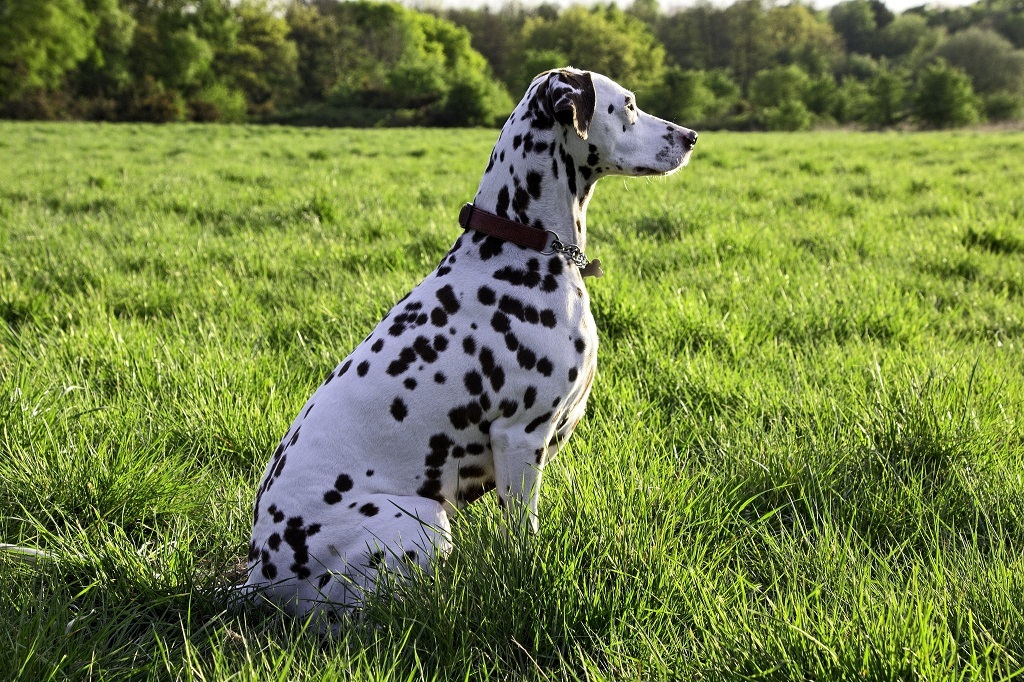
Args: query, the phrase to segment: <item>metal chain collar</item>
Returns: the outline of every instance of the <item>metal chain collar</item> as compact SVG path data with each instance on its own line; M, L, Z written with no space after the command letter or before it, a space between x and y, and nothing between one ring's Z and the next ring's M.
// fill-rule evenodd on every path
M580 269L581 273L584 277L592 276L596 277L600 277L604 275L599 259L589 260L583 251L576 244L570 244L566 245L561 242L556 234L549 230L545 230L552 235L552 240L549 246L550 250L541 253L548 254L557 252L564 255Z

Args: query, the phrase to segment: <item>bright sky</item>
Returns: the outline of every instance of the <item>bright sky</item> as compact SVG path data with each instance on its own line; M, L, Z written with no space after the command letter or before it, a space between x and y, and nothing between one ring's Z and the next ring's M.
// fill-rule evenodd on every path
M446 8L467 7L481 7L486 5L495 11L502 6L504 0L406 0L407 5L422 7L442 7ZM977 0L941 0L929 2L922 0L883 0L888 8L895 13L899 13L907 9L925 4L932 6L962 6L972 4ZM659 0L663 9L667 11L696 4L697 0ZM551 4L562 5L580 4L585 5L593 4L593 0L550 0ZM812 0L811 4L818 8L828 8L841 0ZM527 7L542 4L543 0L519 0L520 4ZM617 4L623 8L628 6L632 0L618 0ZM713 4L727 6L731 2L719 0L712 0Z

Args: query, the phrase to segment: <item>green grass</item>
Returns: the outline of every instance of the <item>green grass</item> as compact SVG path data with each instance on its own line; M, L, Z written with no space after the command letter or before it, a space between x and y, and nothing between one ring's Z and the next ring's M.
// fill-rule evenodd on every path
M1024 133L703 135L691 166L668 180L603 180L591 207L589 256L601 258L608 276L589 285L601 336L600 369L587 416L568 447L546 471L539 536L507 540L493 499L486 499L455 520L456 549L434 578L392 587L368 605L365 622L330 641L269 613L226 613L218 588L232 581L248 540L250 502L266 459L305 398L397 299L431 270L457 235L457 208L473 196L495 131L326 131L283 128L0 123L0 540L47 549L54 558L32 566L0 553L0 676L29 680L78 679L292 680L297 679L1007 679L1024 670L1024 348Z

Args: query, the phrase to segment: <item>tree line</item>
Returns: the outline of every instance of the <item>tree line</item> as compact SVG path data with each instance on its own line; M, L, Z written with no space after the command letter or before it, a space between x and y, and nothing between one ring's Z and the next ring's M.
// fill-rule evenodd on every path
M0 117L129 121L243 121L352 126L395 125L471 126L500 124L535 73L567 64L602 72L637 92L649 112L699 128L800 130L819 125L948 127L983 121L1024 120L1024 0L984 0L963 8L921 7L896 15L880 0L845 0L823 12L797 2L779 6L767 0L740 0L725 8L707 2L664 13L656 0L634 0L622 9L615 4L525 7L513 1L495 9L418 9L367 0L0 0Z

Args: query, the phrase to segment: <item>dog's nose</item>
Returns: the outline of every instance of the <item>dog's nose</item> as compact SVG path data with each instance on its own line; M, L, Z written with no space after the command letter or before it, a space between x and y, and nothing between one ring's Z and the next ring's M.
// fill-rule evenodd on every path
M698 135L695 131L683 128L682 132L682 136L684 140L689 147L694 147L697 141Z

